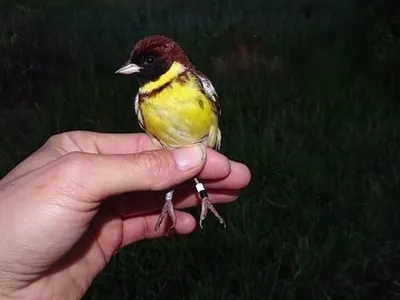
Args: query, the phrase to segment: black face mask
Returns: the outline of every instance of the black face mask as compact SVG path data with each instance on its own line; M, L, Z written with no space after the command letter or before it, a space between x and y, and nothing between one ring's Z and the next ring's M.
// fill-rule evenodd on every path
M142 85L148 82L155 81L163 74L167 72L171 65L171 63L168 63L163 59L159 56L153 53L143 53L139 55L132 57L129 61L141 67L140 72L136 74L140 85Z

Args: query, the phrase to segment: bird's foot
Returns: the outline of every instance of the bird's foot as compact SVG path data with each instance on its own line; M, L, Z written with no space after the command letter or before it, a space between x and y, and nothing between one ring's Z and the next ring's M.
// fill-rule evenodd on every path
M226 228L226 225L224 220L217 211L209 200L208 196L203 198L202 197L201 210L200 221L199 223L201 228L203 229L202 222L206 217L209 209L213 214L214 214L222 225Z
M169 216L172 222L170 229L175 227L176 223L176 218L174 210L174 206L172 202L172 199L174 191L170 191L166 194L165 198L165 202L162 210L155 226L155 230L156 234L160 229L162 223L166 216Z

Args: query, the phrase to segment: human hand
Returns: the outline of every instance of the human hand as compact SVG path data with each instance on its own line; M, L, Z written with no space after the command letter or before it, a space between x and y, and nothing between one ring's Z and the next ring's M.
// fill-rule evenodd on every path
M146 134L103 134L91 132L75 131L54 136L41 148L21 163L0 181L0 296L5 298L54 299L66 298L81 299L95 277L107 264L116 250L141 239L158 237L167 234L166 226L156 236L154 227L164 200L164 189L183 184L177 191L174 201L176 208L184 208L197 205L199 200L193 186L182 183L198 174L206 186L212 201L218 203L234 201L250 180L250 172L245 165L231 161L221 154L207 149L206 161L203 148L184 148L172 151L167 149L156 150ZM196 221L190 214L176 210L177 222L174 232L178 234L188 234L195 229ZM175 158L181 158L181 171Z

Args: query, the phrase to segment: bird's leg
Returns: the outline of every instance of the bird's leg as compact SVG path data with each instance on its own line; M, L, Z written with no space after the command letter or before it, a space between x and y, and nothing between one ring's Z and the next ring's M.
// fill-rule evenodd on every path
M165 195L165 200L163 208L160 214L157 222L155 228L155 232L157 233L160 228L161 224L167 215L171 218L172 224L173 225L169 228L174 228L176 224L176 217L174 211L174 207L172 202L174 193L174 189L168 191Z
M196 178L194 180L196 184L196 189L201 199L201 212L199 224L202 229L203 229L202 223L205 218L206 218L208 211L209 210L216 216L221 224L223 224L226 229L226 225L224 220L217 211L209 200L209 197L207 192L203 184Z

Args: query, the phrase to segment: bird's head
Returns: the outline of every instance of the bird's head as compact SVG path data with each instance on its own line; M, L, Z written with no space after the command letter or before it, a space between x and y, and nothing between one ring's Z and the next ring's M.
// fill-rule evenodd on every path
M133 75L138 79L140 85L142 85L151 82L157 81L160 76L168 72L173 64L176 63L180 64L184 68L191 68L193 67L190 61L180 46L174 41L169 38L162 35L153 35L142 39L137 42L134 47L127 62L115 73Z

